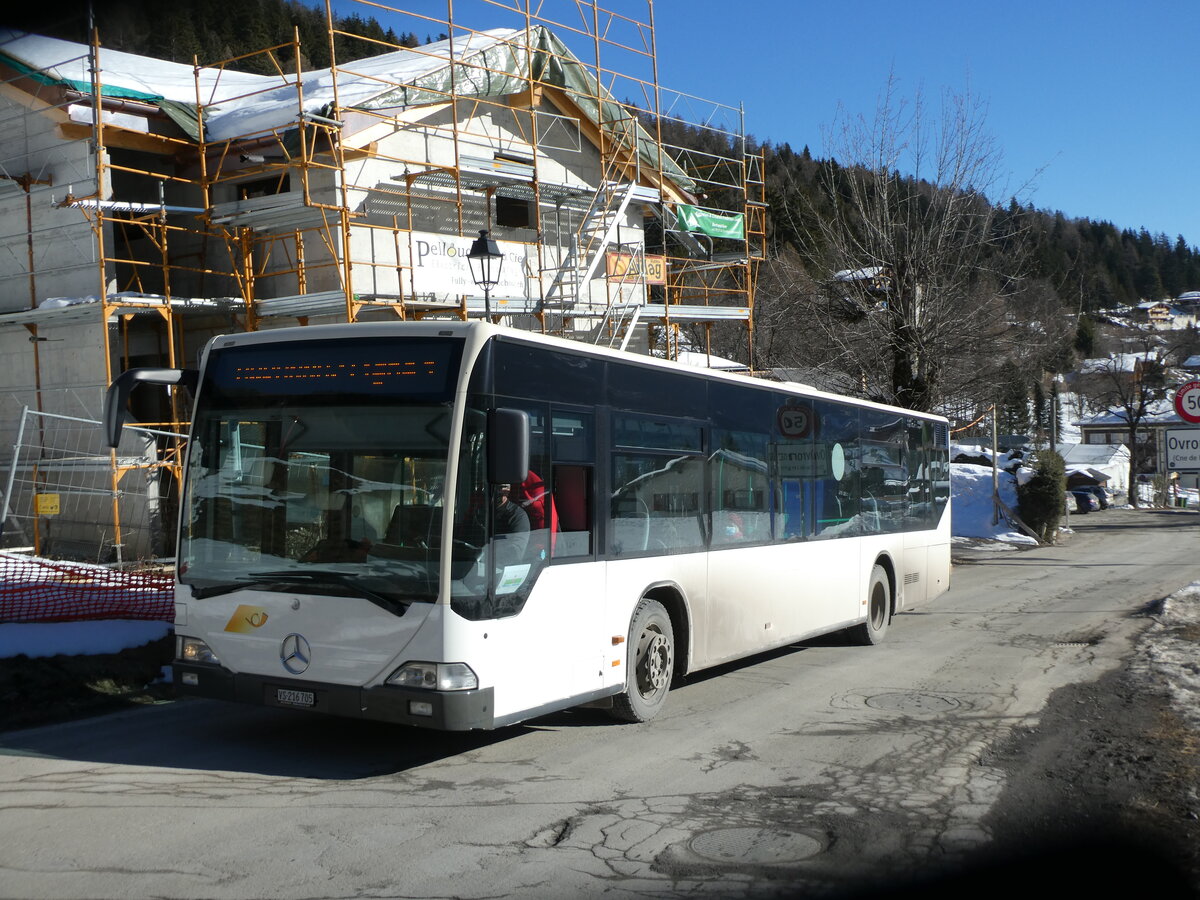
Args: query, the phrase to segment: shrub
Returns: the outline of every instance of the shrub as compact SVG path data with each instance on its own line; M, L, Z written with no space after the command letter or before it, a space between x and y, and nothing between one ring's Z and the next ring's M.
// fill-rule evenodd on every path
M1053 451L1038 451L1033 476L1023 485L1019 484L1017 490L1019 515L1025 523L1037 533L1040 540L1046 543L1053 543L1059 522L1063 514L1065 498L1065 464L1060 454Z

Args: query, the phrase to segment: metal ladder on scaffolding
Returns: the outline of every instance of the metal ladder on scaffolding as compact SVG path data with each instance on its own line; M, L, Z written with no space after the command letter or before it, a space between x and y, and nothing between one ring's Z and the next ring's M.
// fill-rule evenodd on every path
M597 190L579 228L569 246L566 256L556 270L553 280L545 293L542 305L542 312L562 312L574 308L578 301L580 288L594 277L608 247L612 245L637 187L636 183L623 184L606 180Z
M604 317L596 331L593 343L615 349L626 350L644 308L644 304L636 302L609 305Z

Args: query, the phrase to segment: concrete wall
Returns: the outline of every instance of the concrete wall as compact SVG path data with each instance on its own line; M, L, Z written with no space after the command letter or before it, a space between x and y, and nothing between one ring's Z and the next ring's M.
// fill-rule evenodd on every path
M95 192L95 164L86 141L64 139L58 127L65 117L55 112L32 112L15 98L24 96L8 88L0 91L0 118L6 125L0 132L0 162L4 173L15 178L26 174L47 184L32 185L27 210L25 190L6 178L0 186L0 312L31 309L30 264L27 222L32 219L34 294L37 301L47 297L78 297L99 294L99 278L93 228L82 210L56 208L52 203L60 201L70 192L79 197Z

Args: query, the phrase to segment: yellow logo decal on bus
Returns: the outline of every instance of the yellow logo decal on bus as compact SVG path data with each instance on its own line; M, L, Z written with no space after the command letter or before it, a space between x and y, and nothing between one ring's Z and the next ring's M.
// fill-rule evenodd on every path
M243 633L248 633L266 623L269 614L262 608L248 605L239 605L224 628L224 632Z

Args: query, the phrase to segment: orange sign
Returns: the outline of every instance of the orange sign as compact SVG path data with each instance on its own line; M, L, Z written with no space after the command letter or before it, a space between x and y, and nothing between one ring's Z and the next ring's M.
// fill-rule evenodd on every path
M236 633L250 633L267 622L268 615L264 608L242 604L238 606L225 627L224 631Z
M666 285L666 256L655 255L636 256L632 254L610 251L606 255L606 276L623 280L644 280L646 284Z

